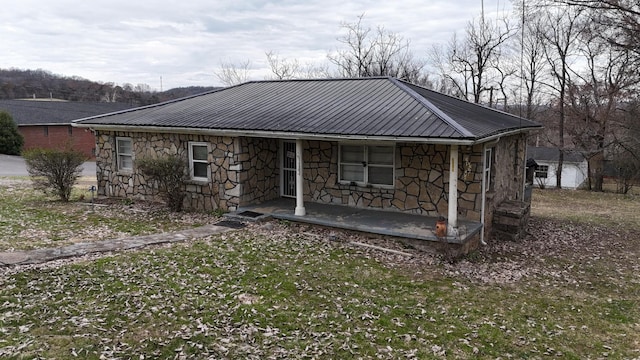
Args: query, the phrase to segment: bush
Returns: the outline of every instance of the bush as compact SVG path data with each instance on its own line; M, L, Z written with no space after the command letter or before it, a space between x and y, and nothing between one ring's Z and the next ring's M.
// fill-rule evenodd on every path
M72 189L83 169L81 166L87 159L83 153L70 149L61 150L43 149L32 149L24 152L23 156L26 162L28 172L31 177L36 189L44 191L46 193L51 192L58 196L62 201L69 201Z
M15 155L19 155L24 144L24 138L19 132L16 124L10 114L5 111L0 111L0 154Z
M185 160L177 156L172 155L161 158L144 158L136 161L136 165L142 174L149 181L155 181L158 186L158 190L160 197L164 200L171 211L180 212L183 207L183 202L186 195L185 187L187 178L188 180L187 164Z

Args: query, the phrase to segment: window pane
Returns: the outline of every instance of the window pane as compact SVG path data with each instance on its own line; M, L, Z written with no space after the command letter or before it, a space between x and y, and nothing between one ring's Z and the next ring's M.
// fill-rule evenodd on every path
M367 148L369 149L369 154L368 161L370 164L374 164L393 165L393 148L386 146L371 146Z
M361 165L341 165L341 180L346 181L353 181L360 182L364 181L364 167Z
M485 169L487 169L491 167L491 161L492 153L491 149L487 149L485 152Z
M348 163L358 163L364 161L364 147L362 146L343 145L341 148L341 161Z
M368 182L372 184L387 185L394 185L393 178L393 168L387 167L382 167L368 166Z
M118 139L117 142L117 150L119 154L131 154L132 147L130 139Z
M193 158L195 160L207 160L208 155L207 146L201 145L194 145L192 146Z
M122 169L131 169L133 168L132 157L128 155L120 155L119 158L119 168Z
M197 178L207 178L208 176L208 164L204 163L199 163L195 162L197 163L193 163L193 176Z

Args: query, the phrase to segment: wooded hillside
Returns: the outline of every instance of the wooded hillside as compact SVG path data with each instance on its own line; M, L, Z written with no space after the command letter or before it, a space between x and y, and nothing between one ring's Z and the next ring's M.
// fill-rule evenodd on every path
M214 87L189 87L172 89L162 92L152 91L149 85L145 84L134 85L127 83L120 85L111 82L101 83L75 76L67 76L55 74L45 70L0 69L0 99L45 98L52 98L72 101L91 102L123 102L138 106L147 105L173 99L191 95L215 89Z

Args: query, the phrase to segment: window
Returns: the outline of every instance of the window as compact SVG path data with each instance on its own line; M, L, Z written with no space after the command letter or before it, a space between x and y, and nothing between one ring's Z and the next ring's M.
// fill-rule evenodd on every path
M129 170L129 171L133 169L133 155L132 142L131 138L117 137L116 140L116 144L117 164L118 170Z
M43 134L46 138L49 135L48 126L43 126Z
M535 178L541 178L545 179L548 177L548 173L549 167L548 165L537 165L535 171Z
M354 182L362 185L367 184L393 186L394 182L394 146L376 146L354 145L340 145L340 162L339 166L340 174L340 181L345 182Z
M484 166L485 188L488 192L493 189L492 173L493 157L493 148L486 148L484 155Z
M208 147L206 143L189 143L189 158L190 174L192 179L197 180L203 180L207 181L209 178L209 170L208 151Z
M71 135L73 134L73 130L72 126L68 126L68 135L72 136Z

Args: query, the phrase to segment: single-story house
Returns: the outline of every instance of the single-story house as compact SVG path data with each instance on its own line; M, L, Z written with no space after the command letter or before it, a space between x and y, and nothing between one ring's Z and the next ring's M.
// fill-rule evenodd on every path
M99 195L111 197L153 197L154 189L136 168L136 159L176 154L188 161L190 175L184 207L194 209L236 211L248 206L291 197L292 214L301 219L307 217L306 207L317 204L383 211L418 216L432 220L441 216L448 219L448 236L455 236L460 218L484 226L482 236L490 231L493 210L505 200L523 200L526 140L529 131L541 128L539 124L507 113L451 97L392 77L370 78L255 81L163 103L75 121L74 126L95 131L97 138L97 175Z
M529 159L533 160L536 164L533 177L533 182L534 186L551 188L556 187L557 181L556 177L559 159L559 152L558 148L548 147L537 147L529 146L527 150ZM577 189L587 180L588 174L588 166L587 159L580 153L576 151L565 150L563 158L562 177L561 187L567 189Z
M95 157L95 146L96 142L95 135L88 129L73 128L71 124L73 120L101 114L109 113L133 107L123 103L70 102L62 100L50 99L25 99L23 100L0 100L0 109L8 112L12 117L24 139L24 149L39 148L45 148L58 149L70 145L90 158Z

